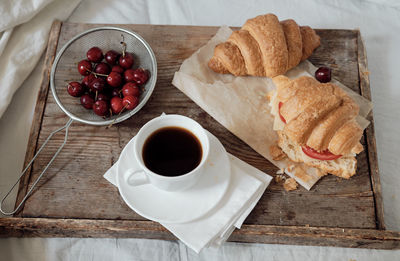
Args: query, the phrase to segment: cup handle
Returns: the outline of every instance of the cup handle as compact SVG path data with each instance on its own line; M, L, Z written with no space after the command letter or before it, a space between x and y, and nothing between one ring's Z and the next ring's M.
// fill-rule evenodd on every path
M130 186L137 186L150 183L150 182L147 176L143 170L132 169L128 169L125 173L126 181Z

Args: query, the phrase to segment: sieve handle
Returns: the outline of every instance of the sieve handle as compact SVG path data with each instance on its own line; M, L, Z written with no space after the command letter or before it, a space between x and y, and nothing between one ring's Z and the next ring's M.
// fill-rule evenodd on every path
M26 200L30 195L34 188L42 177L48 168L57 156L64 146L66 144L68 136L68 130L73 120L70 118L66 124L62 127L52 132L47 138L34 156L22 172L20 176L16 182L2 199L0 203L0 212L5 215L12 215L17 212ZM64 141L60 146L52 158L48 163L39 176L35 181L25 196L17 207L11 212L7 212L3 210L2 206L4 202L15 187L18 184L22 177L46 145L53 135L60 131L64 130L65 128L65 132Z

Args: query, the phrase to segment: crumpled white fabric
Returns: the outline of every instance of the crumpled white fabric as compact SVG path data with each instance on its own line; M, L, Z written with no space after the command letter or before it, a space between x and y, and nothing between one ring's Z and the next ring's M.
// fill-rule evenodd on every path
M59 0L4 0L0 2L0 12L1 16L0 23L0 77L1 81L0 88L0 118L9 104L15 92L21 85L34 68L46 46L49 33L53 19L66 20L81 0L71 0L67 1Z
M47 5L54 0L35 0L15 1L5 0L0 3L0 12L2 15L2 19L0 22L0 31L4 31L12 28L20 24L24 23L28 21L32 18L39 12Z

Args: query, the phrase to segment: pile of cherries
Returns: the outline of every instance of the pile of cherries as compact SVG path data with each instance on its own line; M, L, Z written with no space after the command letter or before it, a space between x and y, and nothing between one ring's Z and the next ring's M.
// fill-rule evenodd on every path
M80 97L81 104L84 108L93 110L95 114L104 117L110 116L114 114L119 114L125 110L133 110L139 103L139 97L141 92L140 87L148 81L150 73L142 68L133 69L134 59L133 54L125 51L126 47L125 43L121 42L123 49L122 54L116 51L112 50L107 51L104 56L102 50L98 47L93 47L88 50L86 56L88 57L78 63L78 72L84 77L81 83L75 81L68 84L67 91L72 97Z

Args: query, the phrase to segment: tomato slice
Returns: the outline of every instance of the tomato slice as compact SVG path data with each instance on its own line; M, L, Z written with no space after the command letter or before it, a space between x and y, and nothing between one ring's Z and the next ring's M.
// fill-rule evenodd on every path
M304 146L306 147L302 147L302 151L308 156L315 159L322 160L334 160L339 158L343 155L336 155L331 153L328 149L324 151L320 152L319 152L308 146Z
M286 122L285 118L281 115L280 110L283 104L282 102L279 102L278 106L279 108L279 115L281 120L286 124Z

